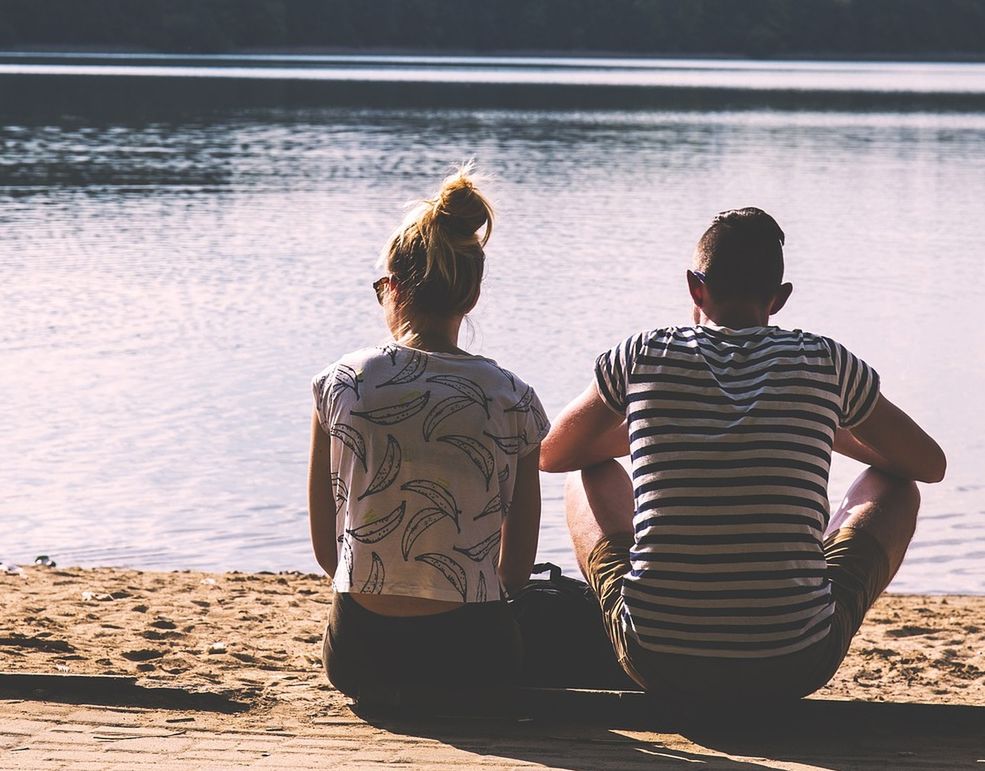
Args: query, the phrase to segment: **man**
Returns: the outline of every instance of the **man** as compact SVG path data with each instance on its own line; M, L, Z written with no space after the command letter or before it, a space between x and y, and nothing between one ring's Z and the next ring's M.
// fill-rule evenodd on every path
M753 207L718 214L699 241L686 280L694 305L692 326L660 328L635 335L597 358L594 383L562 412L542 446L541 469L554 472L571 471L565 493L568 524L579 565L599 599L614 648L624 670L645 689L698 702L757 701L801 697L824 685L838 668L864 615L898 570L914 531L920 496L914 481L938 482L947 464L939 445L880 393L877 373L836 341L817 335L768 325L770 316L781 310L794 288L783 280L783 233L772 217ZM827 485L832 450L868 463L833 516L829 515ZM632 480L614 458L631 454Z

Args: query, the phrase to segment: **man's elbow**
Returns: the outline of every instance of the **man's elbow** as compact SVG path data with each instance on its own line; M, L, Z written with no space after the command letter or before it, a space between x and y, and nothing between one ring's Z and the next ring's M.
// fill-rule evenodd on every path
M542 455L539 461L539 470L548 473L561 473L573 470L573 467L558 458L546 458Z
M553 473L558 473L572 470L569 459L565 458L556 442L552 442L549 434L541 445L539 460L539 470L544 472Z
M943 480L946 473L947 461L945 454L941 448L937 446L923 476L919 481L927 483L937 483Z

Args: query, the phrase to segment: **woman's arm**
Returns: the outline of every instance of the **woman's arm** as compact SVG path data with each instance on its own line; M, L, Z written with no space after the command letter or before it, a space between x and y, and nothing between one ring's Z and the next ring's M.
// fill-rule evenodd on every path
M338 567L338 557L336 537L336 509L334 489L331 480L331 471L330 438L321 426L317 411L313 413L308 483L308 497L309 519L313 550L317 561L331 579Z
M514 492L510 510L502 525L499 561L499 575L501 583L508 595L518 590L528 581L536 557L541 513L541 499L538 464L540 452L539 447L518 459Z
M603 402L596 385L592 383L583 393L569 404L557 418L542 445L541 458L541 469L550 472L561 472L577 470L629 454L629 439L625 419L611 409Z

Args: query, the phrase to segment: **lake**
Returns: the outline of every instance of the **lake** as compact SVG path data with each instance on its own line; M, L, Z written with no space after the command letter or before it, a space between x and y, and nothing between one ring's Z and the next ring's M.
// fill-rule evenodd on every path
M493 177L487 186L499 213L469 348L513 369L537 388L551 416L588 383L595 355L636 330L688 321L689 303L683 276L693 244L717 210L755 204L772 213L787 233L787 275L796 292L775 323L826 333L844 343L880 370L884 392L936 437L950 456L946 481L925 487L917 537L892 589L903 592L985 593L985 348L974 329L985 295L981 225L985 195L985 65L758 63L697 61L437 59L404 57L135 58L0 54L0 391L4 429L0 452L0 559L27 563L43 552L66 564L172 569L313 570L305 511L311 376L344 351L385 340L385 327L370 284L378 276L375 257L408 201L430 193L451 164L472 157ZM542 474L544 518L540 555L573 570L561 508L561 477ZM838 458L831 473L833 506L861 467Z

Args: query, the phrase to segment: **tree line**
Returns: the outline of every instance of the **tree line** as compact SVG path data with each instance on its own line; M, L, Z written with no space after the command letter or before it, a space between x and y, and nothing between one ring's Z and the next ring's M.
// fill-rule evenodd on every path
M209 53L256 49L393 50L431 52L552 52L803 57L878 57L883 56L981 58L985 53L985 0L84 0L0 0L0 46L8 48L56 47Z

